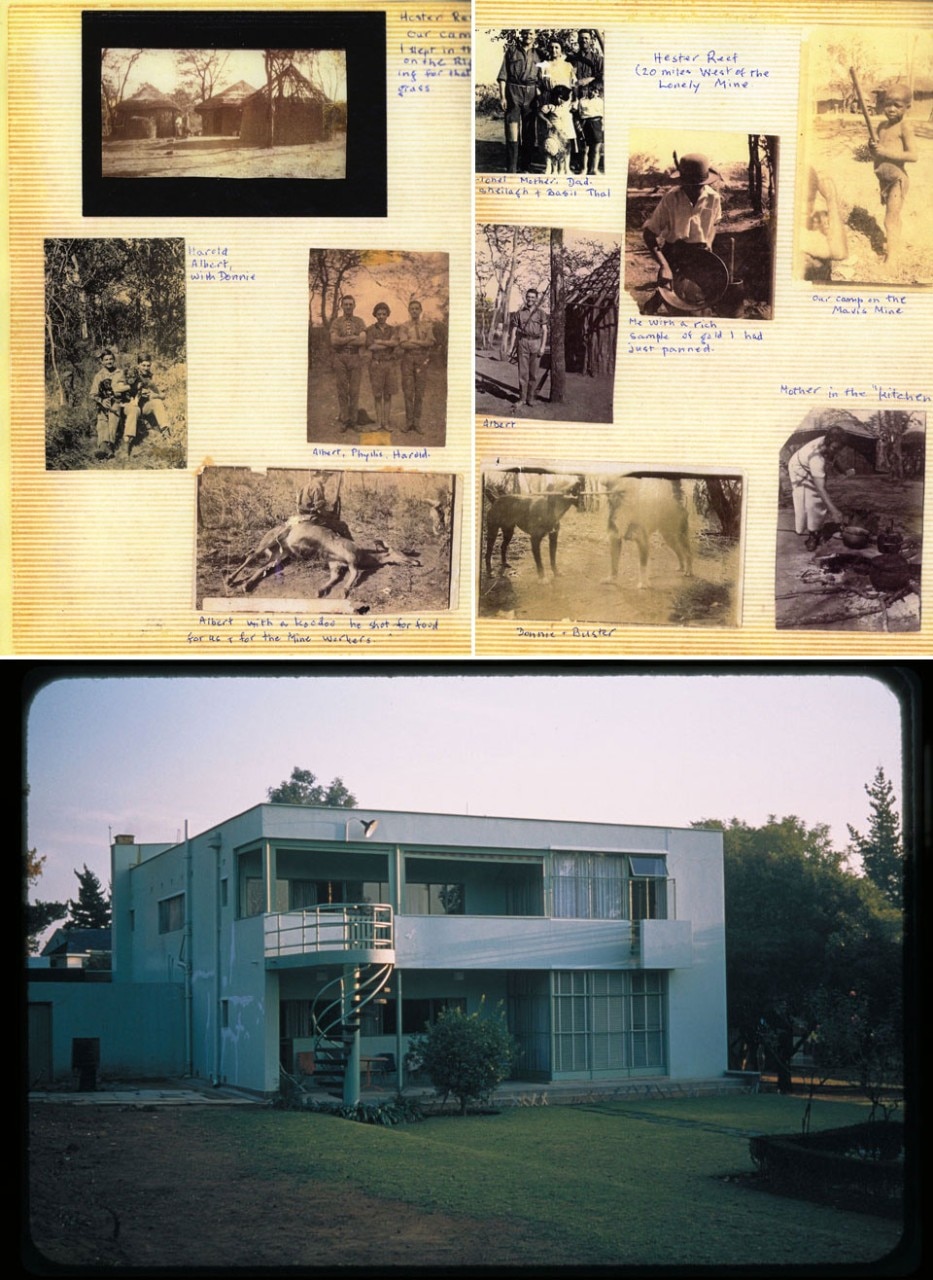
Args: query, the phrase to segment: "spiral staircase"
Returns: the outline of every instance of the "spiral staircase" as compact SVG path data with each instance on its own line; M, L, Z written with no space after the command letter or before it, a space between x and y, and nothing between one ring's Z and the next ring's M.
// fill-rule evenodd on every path
M315 1029L314 1062L314 1083L333 1096L344 1099L347 1069L360 1026L363 1011L368 1004L386 1004L390 994L388 985L395 965L387 964L359 964L327 983L318 994L312 1006L312 1024Z

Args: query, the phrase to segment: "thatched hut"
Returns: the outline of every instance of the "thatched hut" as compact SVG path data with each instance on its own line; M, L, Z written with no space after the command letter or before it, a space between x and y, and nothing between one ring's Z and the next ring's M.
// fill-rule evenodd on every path
M131 97L118 104L113 111L113 131L116 136L127 138L173 137L175 132L175 118L180 113L176 103L147 82Z
M621 249L617 248L586 276L572 277L567 281L565 299L565 346L567 370L592 376L614 375L618 325Z
M243 79L219 93L200 103L196 109L201 118L203 135L235 136L240 133L244 102L258 91Z
M272 80L273 132L272 145L293 145L319 141L326 137L325 108L330 100L293 66L288 66ZM244 100L240 134L241 145L269 146L269 111L270 95L268 84Z

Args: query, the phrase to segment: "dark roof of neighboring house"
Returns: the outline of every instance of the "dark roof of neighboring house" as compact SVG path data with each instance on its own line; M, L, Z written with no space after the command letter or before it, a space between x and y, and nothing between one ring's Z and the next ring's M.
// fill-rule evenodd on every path
M169 97L163 94L152 85L145 83L133 96L120 102L116 109L123 111L148 110L161 109L174 111L178 109L177 104Z
M42 949L41 955L62 955L85 954L92 951L100 951L109 952L112 948L110 928L87 929L76 928L72 929L58 928Z
M198 104L195 110L200 111L206 108L218 108L223 106L238 105L247 98L253 95L257 90L245 80L241 80Z

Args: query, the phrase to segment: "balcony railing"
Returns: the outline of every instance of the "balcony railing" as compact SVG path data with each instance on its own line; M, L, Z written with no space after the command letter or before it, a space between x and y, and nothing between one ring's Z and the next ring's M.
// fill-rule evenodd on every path
M264 918L264 955L269 958L328 952L391 950L394 945L392 909L390 905L366 903L325 904L301 910L267 914Z

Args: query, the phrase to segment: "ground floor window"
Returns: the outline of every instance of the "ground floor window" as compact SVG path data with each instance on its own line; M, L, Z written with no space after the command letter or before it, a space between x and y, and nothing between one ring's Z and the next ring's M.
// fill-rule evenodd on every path
M553 976L552 1016L553 1070L555 1074L593 1075L616 1072L663 1071L666 1063L666 974L657 972L587 971L557 971Z

